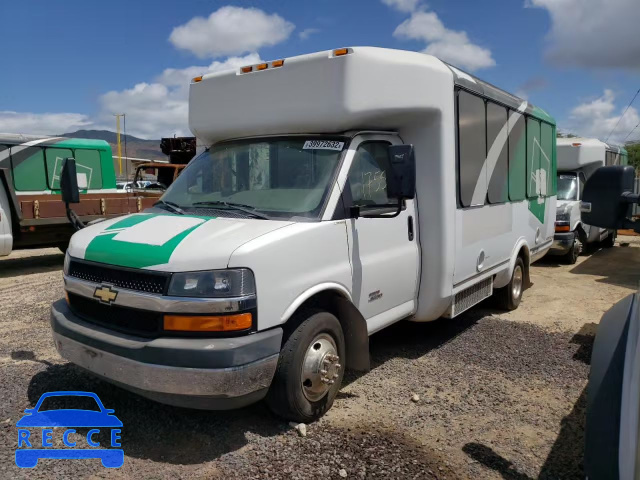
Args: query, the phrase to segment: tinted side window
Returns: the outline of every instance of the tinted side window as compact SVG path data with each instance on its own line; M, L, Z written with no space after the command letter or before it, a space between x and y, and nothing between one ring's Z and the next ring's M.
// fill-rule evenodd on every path
M46 153L47 175L48 175L49 187L53 190L60 190L60 177L64 161L66 158L73 157L73 153L70 149L52 148L47 148ZM80 173L79 169L77 173Z
M28 147L26 148L19 146L11 148L11 163L13 172L14 186L17 191L43 191L47 189L47 185L43 150L39 147Z
M386 173L389 169L388 156L389 142L367 142L359 146L355 154L348 176L348 181L353 201L353 205L360 206L378 204L387 204L395 202L387 196L386 183Z
M9 157L10 151L9 146L0 144L0 168L10 168L10 159L9 161L10 155Z
M485 198L472 199L477 184L480 191L486 191L486 176L480 177L486 156L485 102L482 98L472 95L464 91L460 91L458 97L459 175L459 181L460 199L462 206L480 205L484 204Z
M510 131L508 140L509 146L509 198L513 201L520 201L525 199L526 195L526 135L525 120L524 116L519 113L511 111L509 117Z
M76 161L77 175L79 176L84 175L89 189L102 189L102 174L99 151L95 150L76 149L74 157Z
M541 150L540 139L540 122L532 118L527 118L527 196L530 198L536 198L540 193L542 179L544 178L545 182L545 193L546 191L546 178L541 176L540 165Z
M491 102L487 102L487 145L488 149L487 160L487 175L489 175L489 180L488 198L490 203L500 203L508 201L508 153L507 130L507 109ZM489 170L491 161L495 158L495 165L491 173Z
M541 122L541 147L540 168L546 173L546 187L545 191L541 191L542 194L549 195L554 195L556 192L556 176L551 174L555 170L554 167L555 159L553 155L553 142L554 138L552 125Z

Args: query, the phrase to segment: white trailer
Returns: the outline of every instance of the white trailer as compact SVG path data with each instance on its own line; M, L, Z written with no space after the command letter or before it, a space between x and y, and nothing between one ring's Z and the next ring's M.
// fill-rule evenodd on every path
M557 164L558 182L556 222L553 246L550 250L550 254L560 256L569 264L574 264L581 252L601 243L605 247L614 247L616 231L588 225L581 221L580 204L584 184L594 171L604 165L627 165L627 153L624 148L606 143L595 138L557 138Z
M197 77L191 82L189 122L198 142L211 148L192 161L152 211L106 222L79 231L70 242L64 275L67 298L52 305L52 326L57 348L64 357L106 379L161 402L203 408L230 408L266 398L273 411L288 418L306 422L322 415L332 404L346 368L368 369L368 336L400 320L429 321L442 317L454 317L496 292L504 309L516 308L528 283L529 264L544 255L553 241L555 213L555 124L549 114L428 54L376 48L346 48L300 56ZM415 186L408 181L412 155L415 151ZM404 185L399 189L398 176L404 172Z

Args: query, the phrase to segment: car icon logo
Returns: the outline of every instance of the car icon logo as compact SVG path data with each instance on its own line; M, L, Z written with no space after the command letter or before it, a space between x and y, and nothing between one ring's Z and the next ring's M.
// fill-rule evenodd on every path
M124 454L119 441L122 424L112 409L106 409L97 395L91 392L73 391L44 392L33 409L25 409L25 415L15 424L18 428L18 447L15 452L15 464L21 468L34 468L40 459L100 459L104 467L111 468L122 467L124 460ZM54 427L64 427L61 438L66 448L53 448ZM110 448L104 448L96 438L101 433L101 429L110 429ZM89 408L52 408L57 404L77 403L78 398L82 405ZM77 432L74 427L90 428L86 435ZM30 429L42 429L38 434Z
M94 291L93 297L99 299L103 303L110 304L116 300L118 294L118 290L114 290L108 285L103 285L96 288Z

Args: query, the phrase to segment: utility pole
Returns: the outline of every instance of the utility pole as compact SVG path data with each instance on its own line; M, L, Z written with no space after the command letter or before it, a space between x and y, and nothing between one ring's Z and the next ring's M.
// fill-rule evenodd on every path
M125 117L125 114L115 114L116 120L116 124L117 146L117 151L119 166L119 176L122 177L122 151L121 147L120 128L120 117Z

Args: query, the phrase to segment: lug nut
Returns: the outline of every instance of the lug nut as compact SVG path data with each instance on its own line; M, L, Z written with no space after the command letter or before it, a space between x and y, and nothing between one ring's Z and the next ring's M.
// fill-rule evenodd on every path
M329 380L328 383L329 385L333 385L335 382L334 380Z
M341 368L341 364L337 363L336 365L335 363L335 368L338 369L340 369Z
M339 377L339 374L337 373L333 375L333 378L336 379Z
M322 369L321 371L320 369L320 374L322 375L326 375L328 373L326 369Z

